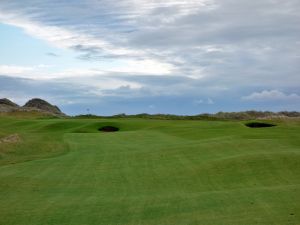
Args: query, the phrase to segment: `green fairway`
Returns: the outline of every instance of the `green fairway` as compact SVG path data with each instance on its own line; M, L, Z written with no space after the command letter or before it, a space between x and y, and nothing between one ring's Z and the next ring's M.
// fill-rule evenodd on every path
M21 140L14 142L0 143L0 225L184 225L300 225L300 121L272 121L278 126L263 128L251 128L244 126L246 122L212 121L182 121L130 119L27 119L2 117L0 121L0 139L12 134L18 134ZM101 126L117 126L121 131L107 133L97 131Z

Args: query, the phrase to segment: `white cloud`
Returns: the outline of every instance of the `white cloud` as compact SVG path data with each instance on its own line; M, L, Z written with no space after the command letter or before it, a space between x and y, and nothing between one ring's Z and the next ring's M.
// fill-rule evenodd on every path
M210 98L206 98L208 99L199 99L194 101L194 104L197 105L205 104L209 105L213 105L214 103L214 101Z
M219 103L220 96L226 100L241 98L240 90L247 90L263 86L267 90L242 97L246 101L254 101L268 99L287 99L293 101L299 100L299 93L285 93L277 90L298 90L300 81L299 52L300 47L299 36L300 1L296 0L283 1L275 0L178 0L122 0L118 1L102 0L94 0L80 1L73 4L66 0L57 1L47 0L42 1L28 0L17 1L0 0L0 22L19 27L32 36L42 39L59 48L76 50L76 54L70 56L86 60L71 65L62 52L61 63L50 68L39 66L3 65L0 69L1 74L36 79L70 79L74 85L94 87L97 94L102 94L103 89L115 89L129 96L140 87L140 94L159 96L165 95L176 96L191 95L191 99L197 99L197 96L210 96ZM213 99L198 99L194 104L214 104ZM226 93L235 93L230 97ZM12 49L17 53L18 49Z
M207 104L211 104L209 105L214 104L214 101L212 99L208 98L207 100Z
M0 12L0 22L18 27L23 29L27 33L32 36L40 39L45 40L56 47L63 48L72 48L76 47L82 49L80 50L92 49L96 51L99 50L104 54L113 55L125 55L129 54L137 56L141 54L138 50L132 50L122 47L118 47L113 45L109 42L98 36L96 37L88 33L82 33L79 31L75 31L70 28L52 25L47 25L33 19L24 15L18 13Z
M242 97L243 100L256 101L274 101L278 100L287 101L295 101L295 100L299 101L300 99L300 95L299 95L295 93L287 94L278 90L264 90L260 92L255 92L247 96Z
M28 8L28 1L11 4L8 0L0 3L0 22L21 28L30 35L46 41L55 46L61 48L70 48L82 52L86 58L99 60L103 56L124 58L128 66L114 69L118 72L157 74L163 75L169 73L176 65L167 61L166 57L158 57L157 53L153 49L136 47L129 43L131 33L125 34L122 29L128 29L141 30L148 27L153 27L153 20L156 27L166 22L167 24L181 17L195 13L202 10L211 8L213 0L162 0L150 2L145 0L132 0L120 1L116 4L109 1L100 1L90 0L81 7L76 5L72 6L65 0L57 7L53 4L46 1L35 4L34 8ZM115 26L115 20L120 22ZM111 22L115 28L111 29ZM58 24L52 21L60 21ZM102 13L106 17L101 17ZM158 19L161 23L156 23Z
M54 76L49 73L48 72L46 76L41 75L43 74L45 70L47 70L53 66L49 65L42 64L30 66L10 65L1 65L0 63L0 75L10 76L15 77L25 78L42 79L53 77Z
M52 65L46 65L42 64L31 66L4 65L0 65L0 75L40 80L69 78L74 77L92 77L96 75L101 75L105 76L108 74L115 74L113 73L122 74L151 75L167 75L171 73L174 68L171 64L160 62L153 60L147 59L145 60L117 60L116 59L117 63L109 65L101 66L97 66L92 68L73 65L75 66L72 68L63 68L65 69L57 68Z
M110 69L108 72L113 72L130 73L134 73L144 75L148 75L146 74L153 75L164 75L169 74L175 69L173 65L155 60L150 59L147 59L143 60L124 60L121 66L114 66L116 67Z
M98 72L100 71L96 71L91 69L67 69L63 71L54 73L52 72L46 71L51 67L50 65L46 65L40 64L40 65L31 66L27 66L5 65L0 65L0 75L4 75L6 76L23 78L34 79L38 80L49 79L79 76L88 75L94 75Z
M0 75L15 77L42 80L71 77L86 76L92 76L96 74L100 74L103 72L101 71L96 69L82 68L77 68L65 69L61 71L53 72L52 72L48 69L53 67L54 66L50 65L39 64L39 65L28 66L6 65L0 65Z
M12 65L0 65L0 74L5 75L22 75L26 73L34 71L37 68L33 67L20 66Z
M119 79L112 77L103 77L102 76L100 80L97 80L93 77L87 77L83 76L75 79L69 78L71 79L67 79L67 81L69 80L74 85L82 85L88 87L90 87L90 93L92 93L98 95L105 95L102 90L113 90L122 88L131 89L138 89L142 88L142 85L137 82L122 80L124 79Z

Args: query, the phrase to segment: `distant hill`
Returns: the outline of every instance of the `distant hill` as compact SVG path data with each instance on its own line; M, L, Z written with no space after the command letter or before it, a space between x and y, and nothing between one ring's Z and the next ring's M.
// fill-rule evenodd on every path
M0 99L0 105L5 105L13 107L18 107L20 106L10 100L6 98L2 98L4 99Z
M245 111L241 112L219 112L214 114L210 114L206 113L195 115L183 115L161 114L147 114L147 113L132 115L121 114L110 116L101 116L89 114L83 115L78 115L74 117L77 118L132 118L154 119L163 120L246 120L261 119L265 120L272 119L300 119L300 112L294 111L283 111L279 112L261 111Z
M22 107L30 108L34 108L48 112L50 112L56 114L62 114L61 110L56 106L54 105L52 105L46 101L42 99L36 98L30 100Z
M0 99L0 113L4 113L29 112L37 112L44 115L57 116L65 116L65 115L57 106L53 105L46 101L42 99L36 98L29 100L24 106L20 106L10 100L6 98L2 98L4 99Z

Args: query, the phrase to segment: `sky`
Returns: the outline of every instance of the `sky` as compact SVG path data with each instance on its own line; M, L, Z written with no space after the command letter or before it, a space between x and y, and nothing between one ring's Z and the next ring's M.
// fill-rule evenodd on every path
M31 98L42 98L58 106L66 113L72 115L89 113L103 115L149 113L164 113L186 115L224 111L263 110L280 111L285 110L300 111L300 0L294 0L154 0L72 0L0 0L0 98L8 98L21 105Z

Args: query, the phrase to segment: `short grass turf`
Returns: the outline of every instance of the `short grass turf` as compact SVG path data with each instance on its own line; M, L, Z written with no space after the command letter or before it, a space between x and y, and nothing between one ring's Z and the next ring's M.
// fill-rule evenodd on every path
M296 121L271 121L278 126L266 128L250 128L245 126L245 122L211 121L167 121L132 119L107 120L85 119L27 119L2 117L0 121L0 138L17 133L21 137L21 142L0 144L0 225L175 225L300 225L300 123ZM104 133L97 130L103 126L115 126L120 128L119 132Z

